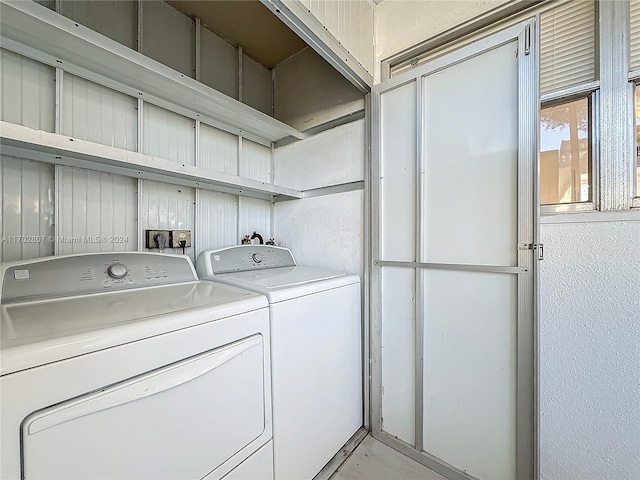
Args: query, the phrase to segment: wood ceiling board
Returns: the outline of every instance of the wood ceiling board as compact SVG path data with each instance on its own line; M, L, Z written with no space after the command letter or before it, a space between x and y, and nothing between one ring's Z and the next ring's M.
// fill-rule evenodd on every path
M259 0L173 0L166 2L187 16L200 18L201 22L210 30L233 43L242 47L245 53L268 68L272 68L279 63L307 46L305 42L300 38L274 15Z

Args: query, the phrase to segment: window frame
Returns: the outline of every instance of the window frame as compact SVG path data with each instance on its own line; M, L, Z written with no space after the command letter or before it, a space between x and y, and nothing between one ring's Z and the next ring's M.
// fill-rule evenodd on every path
M599 209L599 149L599 82L598 80L545 95L540 97L540 110L582 99L587 99L589 114L589 178L590 200L583 202L571 202L548 204L540 204L540 214L545 215L592 212Z
M632 194L631 205L631 209L640 209L640 182L636 181L638 164L637 165L638 149L640 146L640 142L637 141L636 124L636 116L635 111L636 107L635 100L635 90L640 88L640 70L629 72L629 83L631 86L632 91L633 115L631 119L633 152L631 166L631 190Z

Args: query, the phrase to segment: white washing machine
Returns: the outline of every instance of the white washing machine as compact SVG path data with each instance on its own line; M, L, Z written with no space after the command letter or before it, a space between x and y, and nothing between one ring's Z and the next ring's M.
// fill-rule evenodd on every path
M327 269L301 266L297 266L289 249L263 245L245 245L201 253L197 262L197 270L200 278L237 286L266 295L270 303L273 416L274 469L276 480L311 480L363 424L362 377L361 294L359 277Z
M254 479L273 479L268 310L266 297L240 289L198 280L192 262L185 256L144 253L103 253L49 258L0 264L0 304L1 320L0 381L1 479L195 479L242 478L249 471Z

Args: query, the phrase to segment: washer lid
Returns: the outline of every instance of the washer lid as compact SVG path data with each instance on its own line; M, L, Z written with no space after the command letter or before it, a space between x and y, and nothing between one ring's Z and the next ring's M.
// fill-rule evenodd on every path
M198 281L186 283L49 300L1 305L0 341L1 353L0 375L6 374L145 338L240 314L268 306L263 296L230 286Z
M304 266L274 268L257 271L249 271L223 274L207 277L206 279L233 285L266 295L270 303L274 303L356 283L360 281L359 276L329 269Z

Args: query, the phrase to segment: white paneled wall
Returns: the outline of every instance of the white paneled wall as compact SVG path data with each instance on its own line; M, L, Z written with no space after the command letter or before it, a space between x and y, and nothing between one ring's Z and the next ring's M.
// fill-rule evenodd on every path
M142 9L142 53L174 69L188 77L195 77L195 21L179 12L164 1L143 1L139 3Z
M58 254L65 254L110 251L128 251L137 250L137 180L132 178L108 174L80 168L58 166L56 172L57 193L56 197Z
M271 149L243 138L242 143L242 153L239 172L240 176L264 182L270 182L271 176Z
M55 0L35 0L35 2L52 10L55 10Z
M55 254L70 254L109 251L135 251L138 247L138 236L144 246L144 231L148 229L186 229L192 232L193 246L185 251L193 258L202 250L237 245L243 235L258 232L266 241L272 236L273 208L269 201L204 190L198 190L196 211L196 189L152 181L140 180L142 191L138 192L138 179L79 168L53 165L2 155L0 166L0 196L2 200L2 247L0 251L0 261L6 261L35 258ZM181 249L167 249L167 253L181 253Z
M0 196L2 209L0 218L2 242L0 246L0 261L10 261L52 255L54 251L54 169L52 165L15 158L2 155L0 159Z
M197 227L197 239L196 243L197 253L209 249L215 249L239 244L238 227L238 206L239 200L237 196L213 191L200 190L198 193L196 219Z
M239 82L238 55L238 49L233 45L209 30L205 27L201 27L200 42L200 76L199 81L235 99L238 99Z
M200 127L200 149L199 166L213 170L234 175L238 175L238 137L234 135L215 128L201 122Z
M106 0L94 1L60 0L60 14L72 19L81 24L127 46L132 49L137 49L137 4L137 0Z
M243 54L242 67L242 102L260 111L269 115L273 115L273 92L271 71L245 54Z
M251 235L254 231L262 236L265 243L272 235L272 206L271 202L247 197L240 197L239 224L240 236Z
M138 103L136 99L70 74L65 74L63 78L63 108L62 133L69 136L123 149L137 151L137 109Z
M143 180L141 184L140 200L141 206L140 230L143 234L146 229L156 229L171 230L175 229L190 230L193 234L195 227L195 189L159 182ZM192 247L186 249L185 253L195 260L192 235ZM165 253L182 253L182 249L172 249L166 248Z
M157 157L175 161L184 165L195 165L195 121L145 102L143 108L143 153Z
M320 0L299 0L311 13L347 50L369 73L373 74L373 55L374 19L373 8L367 0L336 0L332 1Z
M203 190L198 193L199 207L197 220L195 209L196 194L195 189L142 180L142 190L138 193L138 180L79 168L52 165L7 157L2 160L2 236L36 236L37 242L3 242L0 260L28 259L46 255L106 251L137 250L139 236L147 229L191 229L194 247L187 251L193 258L196 251L238 244L242 235L257 231L267 240L272 234L272 206L270 202ZM142 153L190 165L195 165L197 147L200 167L266 182L271 182L272 159L271 149L205 124L200 124L200 145L196 145L196 121L144 102L142 116ZM138 150L138 100L67 73L63 73L60 103L60 134L132 151ZM2 54L2 120L54 132L56 112L56 70L3 49Z
M2 49L0 53L0 108L2 120L36 129L53 132L55 128L55 69L27 58Z

